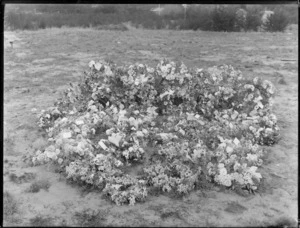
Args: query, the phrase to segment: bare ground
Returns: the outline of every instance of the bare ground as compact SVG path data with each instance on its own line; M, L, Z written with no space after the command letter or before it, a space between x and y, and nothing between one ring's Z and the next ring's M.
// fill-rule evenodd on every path
M101 216L90 218L90 222L97 217L96 224L112 226L245 226L296 225L298 210L298 175L298 40L297 31L282 33L229 33L178 31L150 31L146 30L108 31L64 28L27 31L5 32L4 73L4 190L9 192L18 203L18 211L4 219L4 225L61 225L65 226L92 225L75 216L77 211L82 214L84 209L99 211ZM190 67L204 68L225 63L230 64L242 71L245 77L253 77L258 76L273 82L277 89L274 111L278 118L282 136L282 140L276 145L268 148L269 154L264 166L260 170L264 177L264 189L255 195L243 196L233 192L224 191L217 187L207 192L196 191L179 201L166 196L150 197L145 203L132 206L117 206L102 198L99 192L84 192L77 186L70 185L48 166L28 167L22 160L22 155L42 147L47 143L36 123L37 119L31 111L31 108L44 109L50 106L70 82L78 81L90 60L110 59L119 64L128 64L138 61L154 66L163 57L182 61ZM28 192L28 188L35 180L48 180L51 187L47 190L43 189L36 193ZM13 47L8 43L15 39ZM13 173L18 179L11 179Z

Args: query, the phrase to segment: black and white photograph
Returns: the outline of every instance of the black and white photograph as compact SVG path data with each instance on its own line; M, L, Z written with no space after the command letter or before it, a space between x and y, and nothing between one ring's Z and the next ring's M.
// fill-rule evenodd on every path
M287 3L259 4L124 4L47 4L3 3L3 137L3 217L1 226L6 227L242 227L298 227L298 5L296 1Z

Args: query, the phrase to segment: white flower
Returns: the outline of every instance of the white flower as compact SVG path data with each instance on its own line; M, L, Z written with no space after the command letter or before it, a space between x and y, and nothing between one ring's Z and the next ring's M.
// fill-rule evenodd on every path
M244 182L243 175L239 173L235 172L230 174L231 175L231 179L237 181L239 184L244 185Z
M63 160L62 158L59 158L58 161L59 164L62 164Z
M216 175L215 177L215 181L217 181L219 183L228 187L232 185L231 179L231 175L225 174L223 175L219 174L221 175Z
M232 147L228 146L226 148L226 152L230 154L231 153L232 153L234 149Z
M109 66L105 66L105 74L108 76L112 76L113 74L113 73L110 68Z
M185 135L185 131L184 130L180 128L179 131L182 135Z
M222 175L226 175L227 173L227 169L226 168L223 168L219 169L219 174Z
M99 147L100 145L103 150L107 150L108 148L104 143L103 141L99 141L98 143Z
M62 137L66 139L67 139L72 137L72 133L70 132L63 132Z
M239 145L240 142L236 137L233 141L236 146Z
M80 125L84 124L84 121L81 119L77 119L75 122L75 124Z
M118 167L123 165L123 164L120 160L116 160L115 162L115 166L117 166Z
M253 82L256 86L257 84L259 79L260 78L256 77L253 79Z
M49 158L53 160L56 160L57 158L57 156L55 152L47 151L45 151L45 155Z
M144 135L142 131L137 131L136 133L137 137L144 137Z
M237 162L236 161L233 168L235 172L236 171L242 166Z
M148 134L148 130L144 129L142 129L143 134L147 135Z
M97 62L98 63L94 64L95 69L99 71L101 69L102 65L101 63Z
M255 162L259 159L258 158L256 154L252 154L248 153L246 159L251 162Z
M254 166L251 166L248 170L248 171L252 176L253 177L258 180L260 180L262 178L261 174L256 172L256 171L258 167Z
M93 61L90 61L88 65L89 65L90 69L91 68L95 65L95 61L91 60Z

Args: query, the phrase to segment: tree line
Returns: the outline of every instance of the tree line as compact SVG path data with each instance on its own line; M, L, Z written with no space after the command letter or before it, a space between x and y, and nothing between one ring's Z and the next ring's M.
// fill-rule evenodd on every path
M10 29L42 29L50 27L60 27L64 26L73 27L94 27L108 25L115 25L130 22L132 26L147 29L166 29L189 30L218 31L236 32L241 31L284 31L289 24L298 24L298 11L297 6L293 5L192 5L181 11L172 11L159 15L151 10L154 5L112 5L114 4L97 6L89 5L44 5L20 5L17 7L7 9L5 15L5 28ZM272 12L265 21L261 19L266 11Z

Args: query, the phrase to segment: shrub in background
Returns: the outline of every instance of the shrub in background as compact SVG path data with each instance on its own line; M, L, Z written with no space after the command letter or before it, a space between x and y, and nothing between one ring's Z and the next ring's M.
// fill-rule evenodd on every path
M261 25L261 20L260 16L257 12L249 11L248 12L246 18L246 31L258 31L258 29Z
M266 31L271 32L284 32L287 27L289 23L289 21L286 13L282 10L278 10L273 13L275 14L270 15L267 20L263 25L263 29Z
M236 31L236 26L235 28L236 20L235 8L227 7L219 6L221 7L217 7L213 10L211 15L212 17L213 30L216 31L224 31L229 32Z

